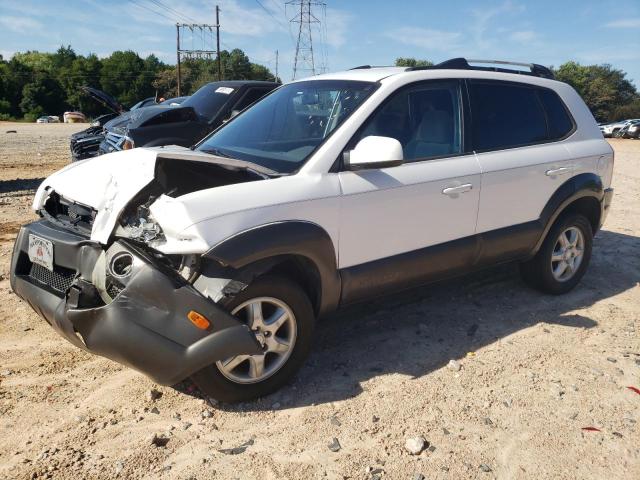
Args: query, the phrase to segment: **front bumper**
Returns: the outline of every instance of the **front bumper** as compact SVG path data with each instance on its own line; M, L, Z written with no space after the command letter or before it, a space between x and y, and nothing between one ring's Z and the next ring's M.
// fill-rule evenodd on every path
M126 365L144 373L159 384L172 385L186 378L207 365L240 354L260 354L262 350L250 329L200 293L172 271L132 245L122 242L120 246L133 255L138 265L125 287L110 303L104 305L91 281L93 269L102 252L101 246L83 237L42 220L22 227L16 240L11 266L11 286L15 293L26 301L61 335L76 346ZM31 263L28 256L29 234L45 238L54 244L54 272L49 271ZM192 309L209 319L211 325L205 330L199 329L188 320L187 315Z

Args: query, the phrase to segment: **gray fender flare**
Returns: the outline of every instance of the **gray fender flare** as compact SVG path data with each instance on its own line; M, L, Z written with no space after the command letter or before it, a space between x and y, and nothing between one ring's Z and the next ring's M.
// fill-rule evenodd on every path
M203 258L215 261L224 266L238 270L262 260L271 259L286 258L293 255L304 257L315 265L318 273L321 290L319 297L318 316L322 315L336 309L339 303L341 291L341 281L337 266L336 255L333 243L328 233L317 224L304 221L292 220L271 223L248 229L224 240L214 246L204 254Z

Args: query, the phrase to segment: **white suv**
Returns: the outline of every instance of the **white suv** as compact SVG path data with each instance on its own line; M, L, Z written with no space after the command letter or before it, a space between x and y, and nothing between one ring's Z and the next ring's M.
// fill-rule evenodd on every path
M178 147L139 148L73 164L46 179L37 191L33 207L43 218L22 228L15 244L11 280L13 289L66 338L78 346L140 370L161 384L173 384L189 376L210 396L228 402L264 395L283 385L299 367L309 351L315 320L340 306L504 262L520 261L526 282L554 295L570 291L584 274L590 260L593 236L605 219L612 195L613 153L584 102L569 85L553 80L549 69L533 64L524 72L498 61L499 67L475 66L461 58L428 68L360 68L285 84L246 110L191 149Z

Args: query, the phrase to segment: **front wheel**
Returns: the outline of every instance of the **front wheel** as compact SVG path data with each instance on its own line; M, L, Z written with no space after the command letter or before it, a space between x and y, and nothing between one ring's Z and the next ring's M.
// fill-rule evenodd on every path
M309 300L302 288L285 277L267 275L259 278L224 306L235 316L250 327L263 349L263 353L258 355L237 355L212 364L195 373L191 378L204 393L217 400L230 403L249 400L269 394L278 389L290 380L305 360L310 350L315 320L313 309Z
M559 218L550 230L535 258L521 264L521 274L526 283L535 288L544 292L557 295L565 293L573 289L581 279L585 273L591 257L593 234L591 225L587 218L579 214L570 214Z

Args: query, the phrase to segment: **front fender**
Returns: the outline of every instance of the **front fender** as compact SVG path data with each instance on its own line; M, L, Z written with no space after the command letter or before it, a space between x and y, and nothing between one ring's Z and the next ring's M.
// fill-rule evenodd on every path
M304 221L281 221L267 224L244 231L222 241L208 250L202 257L213 260L223 265L238 269L259 261L270 258L292 255L296 255L304 257L313 263L318 271L321 285L319 315L329 312L337 307L340 299L341 285L340 276L337 269L336 255L331 237L323 228L316 224Z

